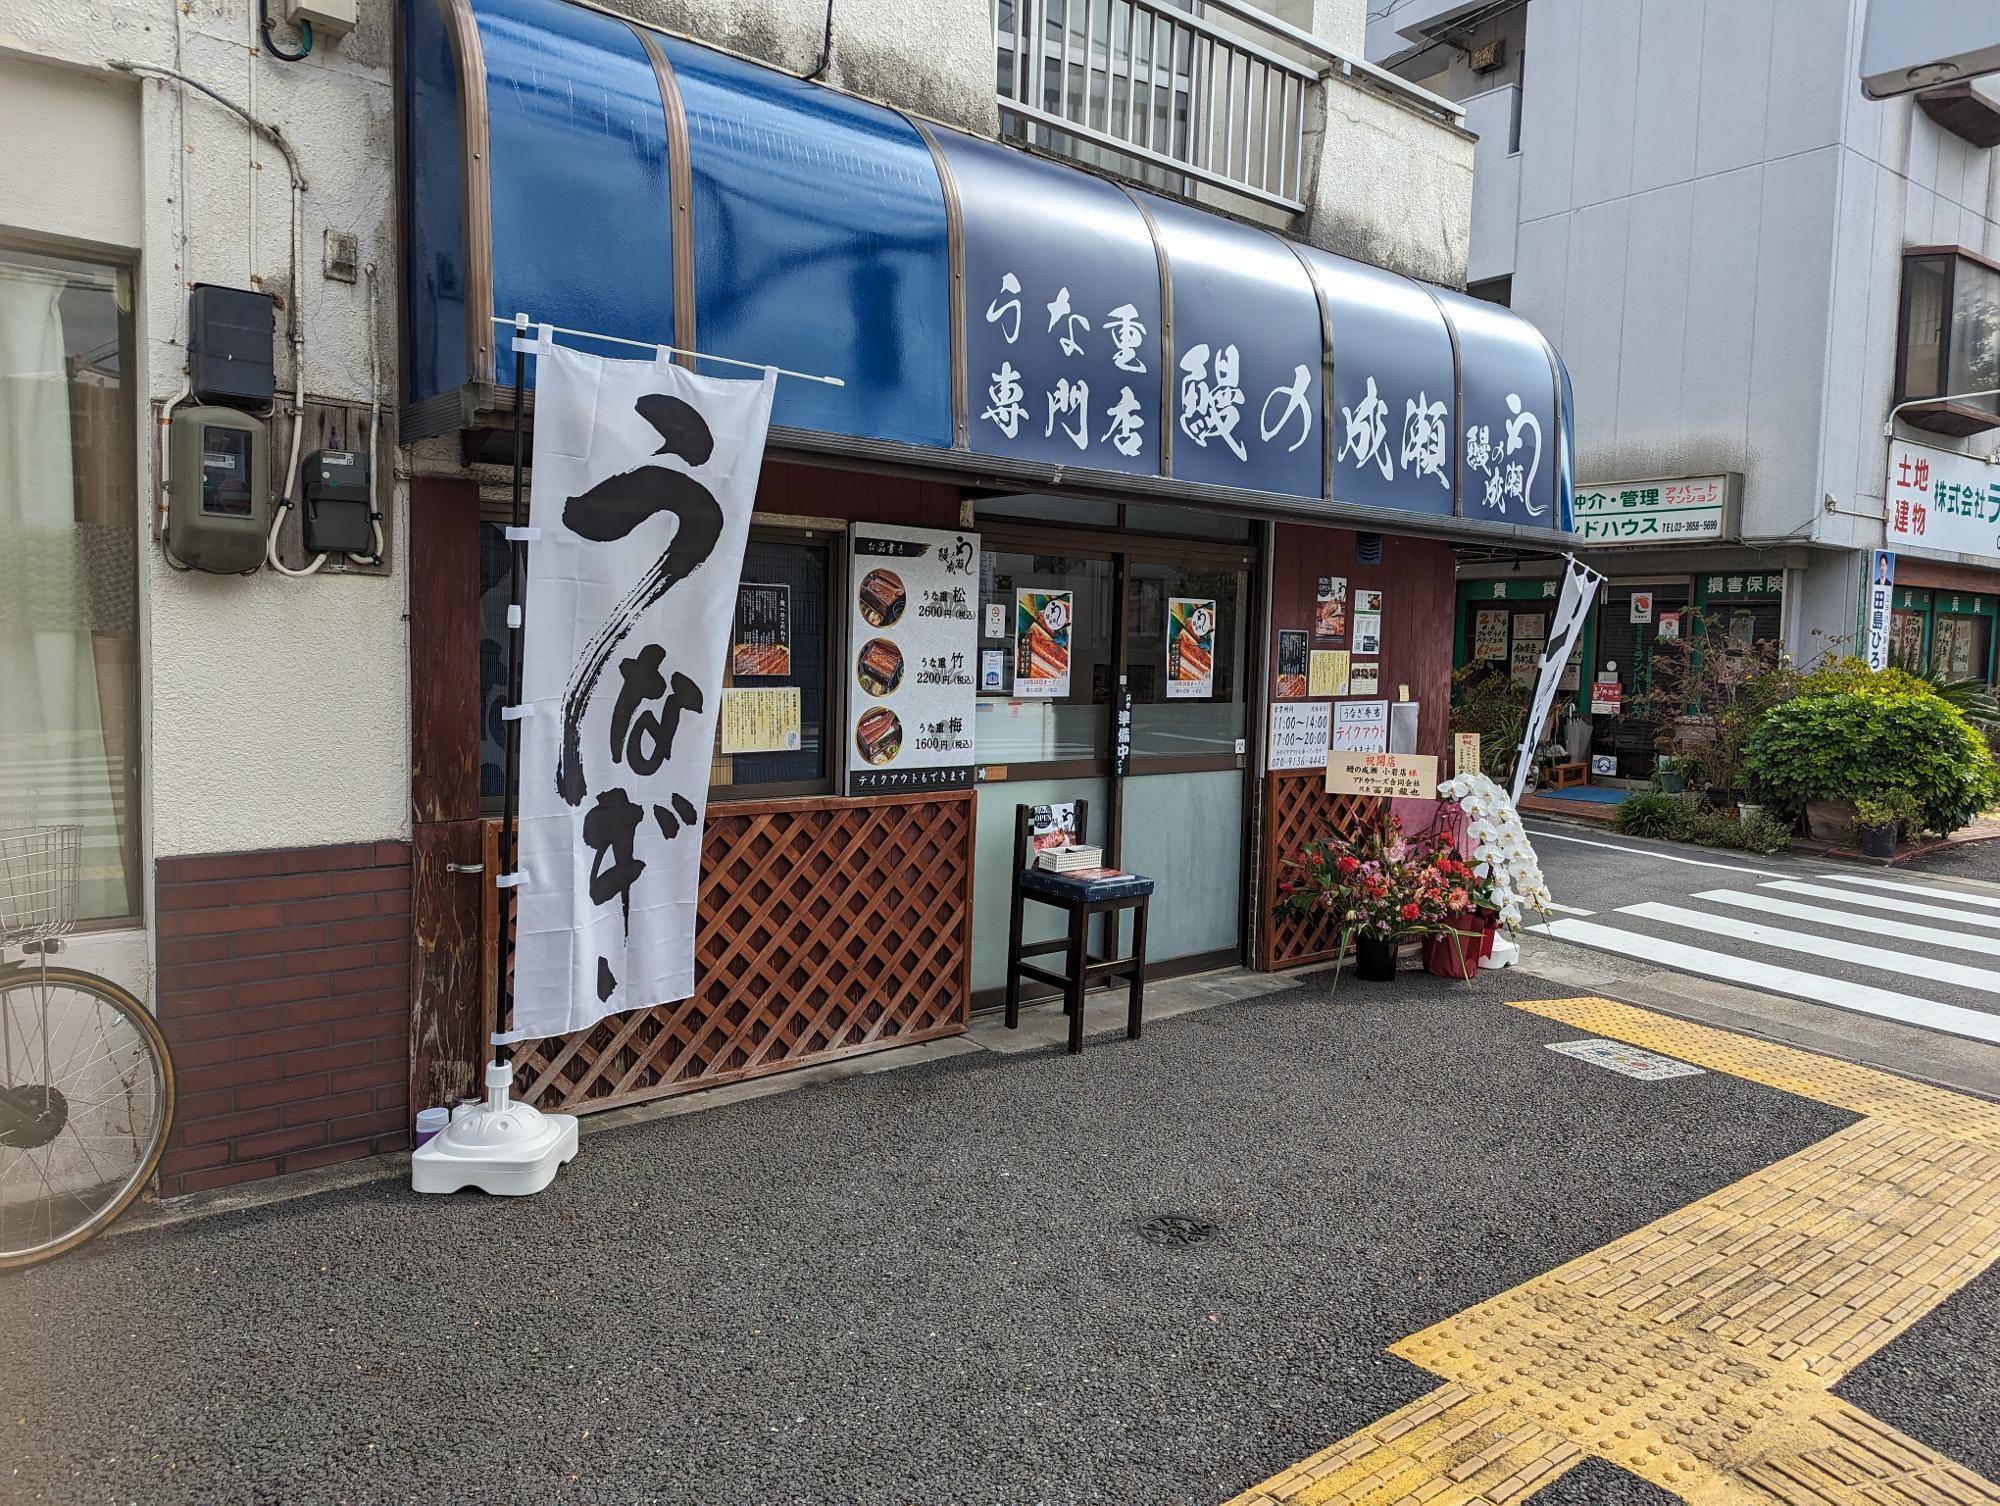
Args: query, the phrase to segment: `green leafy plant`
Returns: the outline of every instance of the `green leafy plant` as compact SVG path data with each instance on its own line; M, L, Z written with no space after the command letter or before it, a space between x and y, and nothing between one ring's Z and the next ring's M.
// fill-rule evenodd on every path
M1874 688L1802 695L1766 711L1745 749L1745 767L1761 795L1794 811L1808 801L1881 798L1898 789L1907 790L1926 829L1953 832L2000 795L2000 775L1985 741L1956 710L1932 692Z
M1908 789L1898 787L1884 791L1881 795L1857 797L1854 802L1857 826L1877 829L1905 826L1915 821L1919 814L1917 803Z
M1762 853L1774 852L1788 846L1792 829L1782 820L1761 812L1746 821L1731 812L1713 808L1704 804L1689 810L1685 839L1699 845Z
M1793 696L1801 675L1776 641L1747 643L1732 638L1721 616L1689 612L1684 617L1682 636L1656 644L1648 687L1628 701L1628 714L1656 724L1658 749L1672 756L1689 789L1709 788L1727 794L1744 788L1743 751L1765 710Z
M1516 755L1524 734L1532 688L1514 684L1506 667L1486 663L1469 664L1454 672L1451 731L1479 734L1481 771L1499 782L1511 778Z
M1617 831L1631 836L1678 840L1687 834L1690 820L1688 804L1679 795L1650 791L1633 794L1619 804L1613 816L1613 825Z

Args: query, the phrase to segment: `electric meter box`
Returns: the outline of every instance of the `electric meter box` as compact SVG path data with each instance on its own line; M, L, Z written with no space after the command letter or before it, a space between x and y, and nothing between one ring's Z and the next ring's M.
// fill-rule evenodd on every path
M267 425L260 419L232 408L193 405L174 411L170 426L167 548L174 558L185 565L215 573L243 573L257 569L264 559L270 505Z
M329 553L368 555L372 548L372 527L369 512L369 465L366 453L340 450L322 450L306 455L301 465L300 485L303 491L302 529L305 548L310 554Z
M190 292L188 362L192 390L197 402L267 410L274 401L275 302L270 294L199 283Z

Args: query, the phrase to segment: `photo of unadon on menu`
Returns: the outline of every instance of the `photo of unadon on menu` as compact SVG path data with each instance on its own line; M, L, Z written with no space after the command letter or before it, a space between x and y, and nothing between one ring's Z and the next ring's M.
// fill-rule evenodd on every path
M0 1506L2000 1506L2000 4L1951 0L1218 0L631 3L613 0L0 1Z

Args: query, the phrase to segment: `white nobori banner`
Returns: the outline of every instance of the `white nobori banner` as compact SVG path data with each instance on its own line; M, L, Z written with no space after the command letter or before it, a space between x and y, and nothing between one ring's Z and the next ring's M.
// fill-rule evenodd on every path
M700 377L670 363L609 360L546 344L538 357L519 767L519 846L513 1027L501 1039L539 1038L585 1029L605 1015L685 998L695 989L694 941L704 808L732 614L771 410L775 377L739 382Z

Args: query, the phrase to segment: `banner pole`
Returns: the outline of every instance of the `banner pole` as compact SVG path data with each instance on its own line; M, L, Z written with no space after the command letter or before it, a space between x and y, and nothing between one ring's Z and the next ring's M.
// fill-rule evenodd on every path
M524 344L528 338L529 320L523 312L514 317L513 364L513 440L507 707L518 707L522 690L525 619L525 560L528 519L523 484L524 454ZM504 798L499 862L503 875L518 875L517 849L520 719L505 720ZM515 884L501 885L497 902L499 958L494 1033L496 1037L509 1031L514 989L509 943L514 906ZM494 1063L504 1065L511 1062L511 1048L495 1043Z

